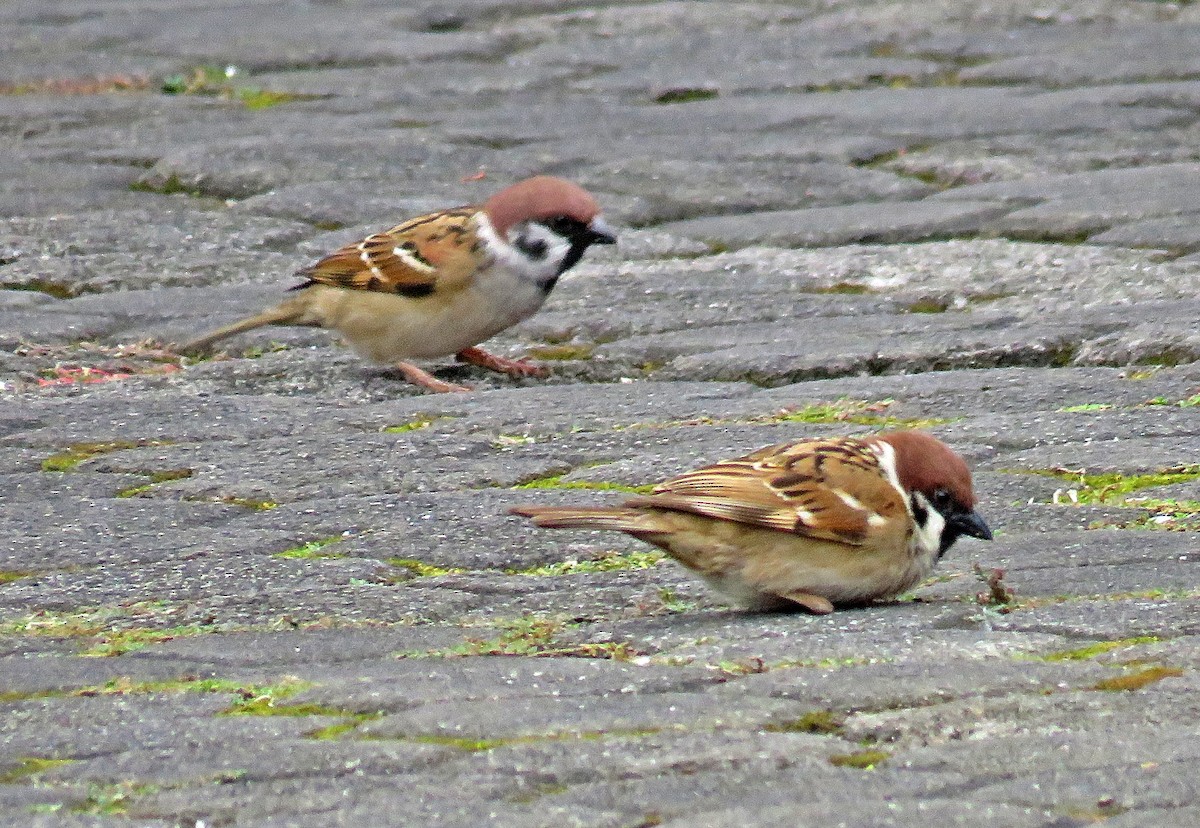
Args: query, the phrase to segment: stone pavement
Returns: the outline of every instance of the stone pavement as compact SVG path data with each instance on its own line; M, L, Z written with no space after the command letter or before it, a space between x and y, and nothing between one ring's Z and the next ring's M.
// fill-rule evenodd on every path
M1182 826L1200 821L1200 93L1200 4L1146 0L669 3L455 0L434 4L257 0L9 0L0 10L0 528L0 822L5 825L466 826ZM537 531L504 511L516 503L599 503L693 466L780 440L909 425L929 427L971 461L995 542L960 541L929 583L896 601L821 617L740 613L648 548L620 535ZM230 341L228 357L192 362L162 346L271 301L295 271L335 245L423 210L476 199L534 171L564 175L591 187L624 233L618 250L592 250L536 317L490 344L553 365L551 380L519 382L444 363L436 374L477 387L470 395L429 396L358 360L321 331L270 329Z

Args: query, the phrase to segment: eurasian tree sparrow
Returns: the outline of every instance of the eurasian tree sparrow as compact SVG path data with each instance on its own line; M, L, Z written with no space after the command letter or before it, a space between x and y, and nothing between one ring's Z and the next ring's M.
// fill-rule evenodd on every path
M926 578L939 559L962 534L990 541L992 532L974 509L976 501L968 465L942 442L921 431L901 431L873 436L807 440L765 447L746 456L691 471L657 485L650 495L631 498L621 507L595 508L520 506L510 511L533 519L541 527L619 530L660 548L715 587L751 609L775 609L797 604L816 614L830 613L835 605L856 604L900 593Z
M525 361L496 356L474 346L536 313L564 272L577 263L591 244L615 244L615 234L603 220L596 200L579 186L557 177L535 176L501 190L479 206L460 207L417 217L333 252L296 275L307 280L293 289L296 293L273 308L221 328L181 346L182 351L196 351L230 335L268 325L317 326L337 330L359 355L374 362L395 365L409 381L438 392L469 390L437 379L406 360L454 355L460 360L518 377L546 375L546 371Z

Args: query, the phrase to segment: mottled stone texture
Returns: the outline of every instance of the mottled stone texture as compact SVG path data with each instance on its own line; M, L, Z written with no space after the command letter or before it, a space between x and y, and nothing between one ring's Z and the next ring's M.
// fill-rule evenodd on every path
M512 826L1181 826L1198 822L1200 645L1200 5L1142 0L775 3L465 0L443 3L130 0L13 0L0 6L0 783L0 822L13 825ZM894 602L822 616L745 614L626 536L538 531L505 512L516 503L602 503L686 468L780 440L908 425L928 426L970 460L995 542L960 541L927 584ZM428 368L474 393L431 397L358 360L324 331L269 328L231 341L223 358L184 361L167 345L268 303L322 252L414 213L474 200L535 171L567 176L592 189L623 234L617 250L592 250L535 317L488 345L553 367L551 379L516 381L445 362Z

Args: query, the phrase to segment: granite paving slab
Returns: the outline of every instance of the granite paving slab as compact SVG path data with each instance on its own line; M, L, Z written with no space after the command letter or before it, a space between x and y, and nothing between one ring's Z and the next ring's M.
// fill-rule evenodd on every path
M853 0L838 3L459 0L431 5L150 0L18 0L0 10L0 643L0 823L26 826L743 826L1178 826L1197 822L1195 699L1200 658L1200 320L1198 4L1115 0L1064 3ZM518 504L610 504L680 471L787 439L927 428L968 460L994 541L961 540L910 593L825 616L746 613L646 545L619 533L540 531L507 511ZM173 344L280 300L302 268L334 248L428 210L475 201L534 172L567 176L592 190L622 238L568 272L538 315L488 341L489 350L549 366L549 378L516 380L444 359L425 366L471 393L433 396L356 357L329 331L267 327L229 340L212 356L180 355Z

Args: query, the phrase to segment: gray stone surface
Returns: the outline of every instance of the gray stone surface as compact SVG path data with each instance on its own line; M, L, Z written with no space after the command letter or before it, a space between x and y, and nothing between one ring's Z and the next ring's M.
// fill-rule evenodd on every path
M1130 0L1031 2L654 3L463 0L438 4L20 0L0 10L0 641L0 823L33 826L744 826L1179 826L1197 822L1197 672L1200 668L1200 201L1200 5ZM825 616L746 614L625 535L539 532L506 512L517 503L616 503L632 487L776 441L911 425L927 426L969 459L994 543L959 542L927 583L896 600ZM169 345L276 300L298 269L345 241L435 207L472 201L535 171L571 177L594 191L622 235L617 248L590 251L536 316L487 345L552 366L549 379L517 381L442 361L428 367L473 393L432 397L359 360L322 330L265 329L230 341L227 354L196 362ZM997 568L1015 600L996 605L984 579Z

